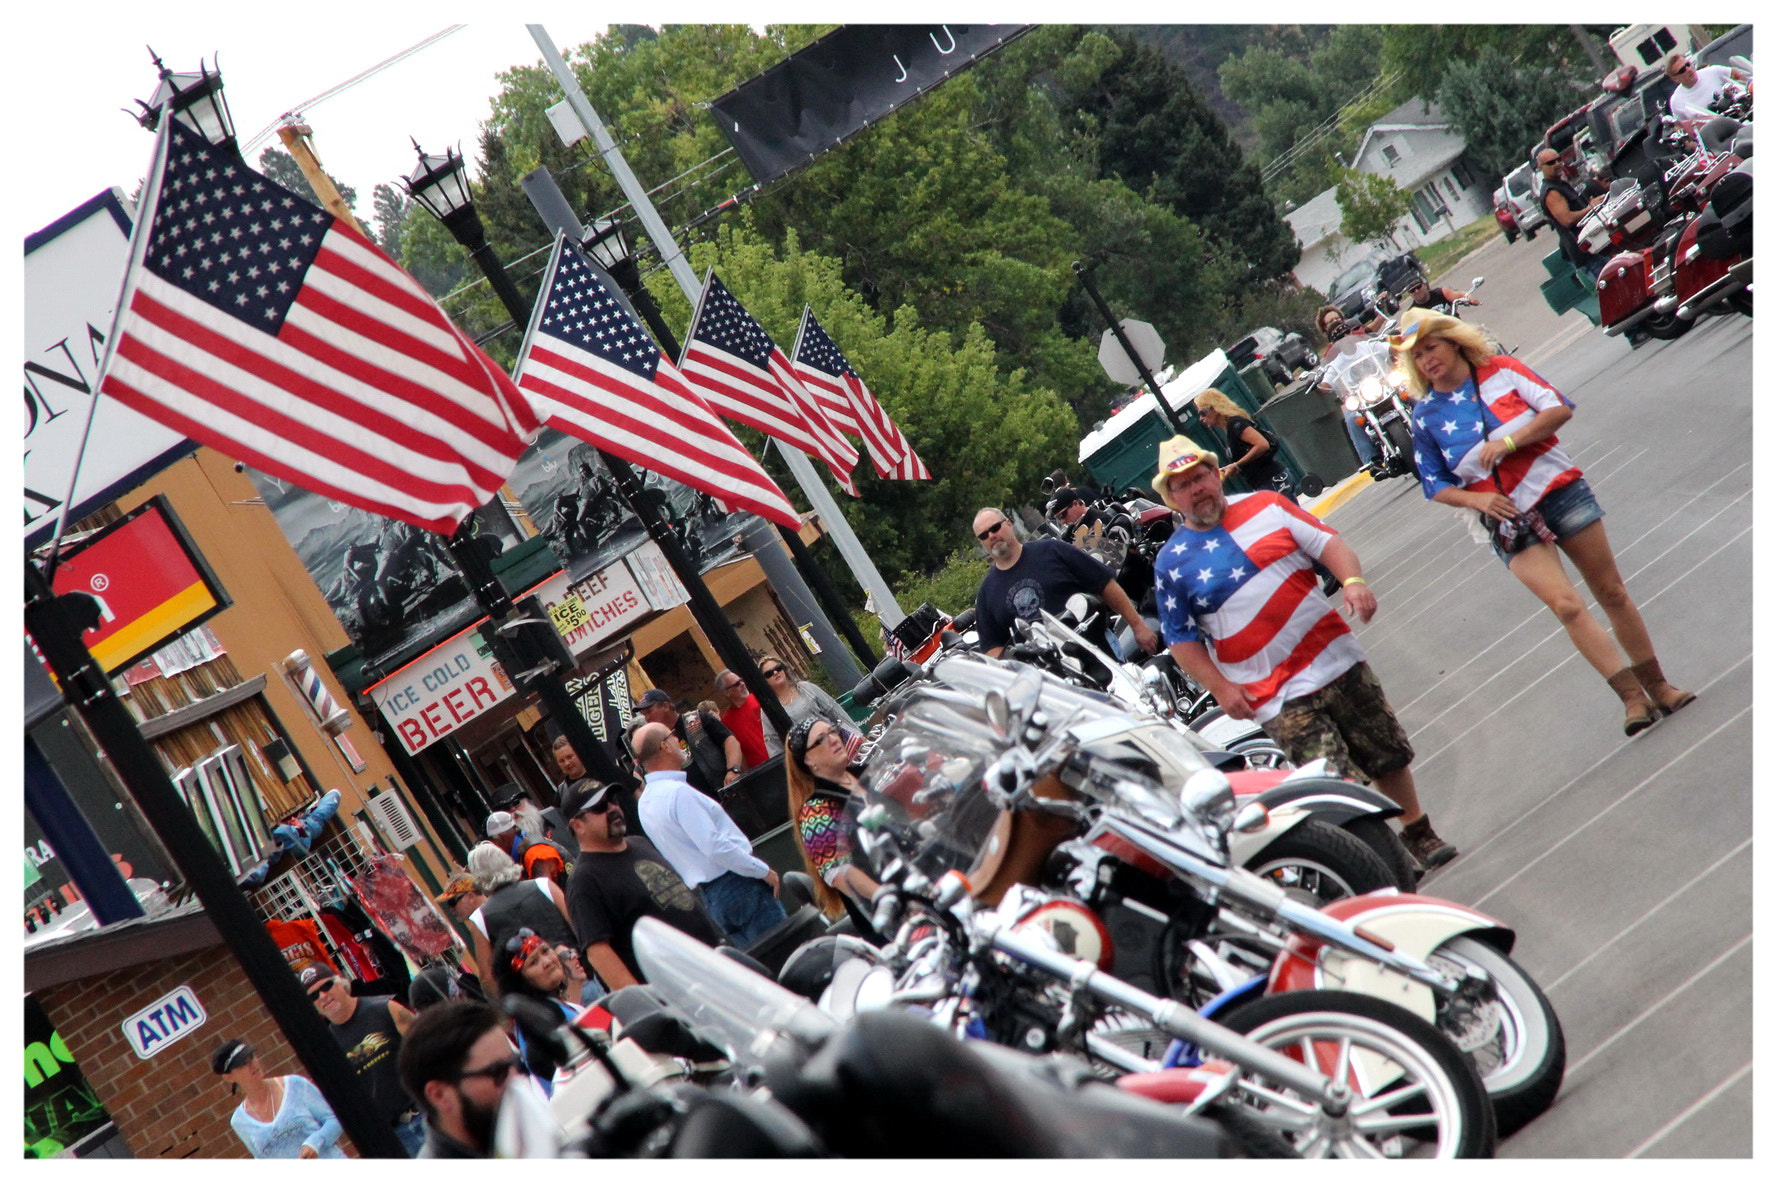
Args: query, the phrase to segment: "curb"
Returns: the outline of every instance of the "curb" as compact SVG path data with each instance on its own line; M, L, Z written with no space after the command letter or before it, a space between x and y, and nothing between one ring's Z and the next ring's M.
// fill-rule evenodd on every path
M1365 487L1375 483L1368 472L1360 470L1304 507L1309 513L1323 519L1336 509L1348 502Z

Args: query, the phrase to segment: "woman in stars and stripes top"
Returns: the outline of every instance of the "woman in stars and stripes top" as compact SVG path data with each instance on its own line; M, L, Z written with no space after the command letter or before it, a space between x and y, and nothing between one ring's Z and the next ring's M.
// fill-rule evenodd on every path
M1625 703L1624 734L1635 735L1661 716L1686 706L1696 697L1667 683L1641 615L1624 584L1602 522L1603 513L1582 474L1554 435L1574 414L1573 405L1526 365L1492 350L1479 329L1451 317L1413 308L1402 319L1402 334L1389 339L1400 353L1414 399L1411 428L1423 490L1428 499L1503 521L1536 510L1546 526L1527 547L1509 555L1495 544L1496 555L1559 619L1577 649ZM1610 621L1615 641L1587 610L1558 556L1570 558Z

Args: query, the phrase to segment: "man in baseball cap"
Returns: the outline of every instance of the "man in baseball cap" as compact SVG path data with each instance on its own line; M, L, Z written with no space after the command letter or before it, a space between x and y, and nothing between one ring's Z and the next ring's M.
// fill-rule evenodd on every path
M686 777L693 787L712 798L739 775L744 768L740 742L716 715L701 711L679 712L669 694L660 688L651 688L643 693L635 705L638 718L668 727L687 756Z
M503 850L524 869L524 876L531 879L547 877L563 880L570 860L565 852L543 837L532 841L522 830L514 814L504 810L497 810L489 814L485 824L485 829L489 842Z
M630 832L624 810L609 786L586 779L564 790L558 805L578 843L578 852L565 892L570 919L586 963L610 991L641 982L642 976L633 954L632 931L636 920L645 915L658 918L713 946L722 939L699 900L647 838Z
M1313 578L1317 559L1339 580L1344 611L1368 623L1378 609L1355 553L1333 529L1280 494L1268 490L1229 497L1223 492L1218 454L1183 435L1161 442L1153 486L1163 502L1185 517L1156 562L1156 589L1163 635L1178 666L1212 694L1229 718L1256 720L1297 766L1324 757L1340 776L1368 781L1402 807L1403 843L1428 870L1449 861L1458 851L1436 835L1418 800L1410 765L1415 754L1357 640Z

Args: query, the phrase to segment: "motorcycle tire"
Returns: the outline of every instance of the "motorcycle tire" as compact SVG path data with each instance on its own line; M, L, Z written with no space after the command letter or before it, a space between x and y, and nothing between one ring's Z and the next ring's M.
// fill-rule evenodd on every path
M1650 337L1664 341L1675 340L1689 332L1696 321L1682 319L1674 313L1656 313L1643 319L1638 326Z
M1318 1066L1326 1072L1345 1046L1387 1058L1408 1080L1396 1077L1365 1093L1356 1080L1347 1078L1354 1091L1378 1100L1391 1096L1397 1099L1357 1116L1339 1141L1361 1137L1366 1126L1377 1139L1358 1152L1394 1157L1404 1151L1392 1135L1403 1135L1428 1144L1434 1158L1492 1158L1498 1138L1494 1111L1472 1063L1436 1027L1394 1003L1349 991L1301 990L1261 997L1223 1012L1217 1019L1224 1026L1301 1062L1305 1047L1313 1049ZM1308 1115L1276 1104L1259 1089L1288 1095L1291 1091L1271 1081L1248 1088L1249 1074L1235 1087L1258 1119L1285 1134L1302 1157L1328 1157L1358 1150L1349 1144L1330 1143Z
M1393 871L1369 846L1343 829L1310 817L1286 832L1245 863L1246 869L1283 887L1311 907L1319 908L1333 901L1398 885Z
M1249 770L1261 770L1288 769L1294 766L1280 746L1268 737L1259 737L1233 744L1229 750L1243 757Z
M1500 1136L1510 1135L1549 1108L1560 1089L1565 1069L1565 1039L1561 1023L1548 999L1528 974L1505 954L1484 941L1468 936L1457 936L1436 947L1426 959L1437 968L1454 974L1475 966L1486 971L1499 990L1498 1001L1503 1010L1499 1032L1487 1046L1470 1053L1493 1105Z
M1344 823L1341 828L1371 849L1382 861L1388 869L1394 885L1404 892L1415 891L1420 875L1418 867L1397 833L1383 818L1362 815Z
M1733 310L1749 318L1753 317L1753 293L1749 290L1743 290L1726 298L1724 303Z
M1409 472L1417 479L1418 471L1410 429L1397 419L1389 422L1384 429L1387 433L1390 440L1404 458Z
M1254 1159L1299 1159L1303 1157L1289 1140L1254 1116L1248 1106L1218 1100L1202 1113L1220 1126L1238 1157Z

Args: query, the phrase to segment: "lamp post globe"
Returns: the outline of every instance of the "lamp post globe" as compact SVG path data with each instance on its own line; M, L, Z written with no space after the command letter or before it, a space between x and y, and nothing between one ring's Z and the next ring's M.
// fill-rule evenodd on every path
M136 100L143 111L135 117L148 130L157 130L162 110L170 111L174 119L200 134L214 146L236 148L235 129L223 93L224 85L220 74L201 62L199 71L176 73L168 69L150 48L151 57L159 72L160 83L148 102Z
M586 239L583 245L597 263L608 271L614 271L630 258L630 251L623 230L622 220L601 218L594 222L591 235Z
M420 161L413 172L402 182L410 197L438 219L459 243L473 250L485 240L485 233L474 208L464 156L454 149L448 149L444 155L429 155L411 139Z

